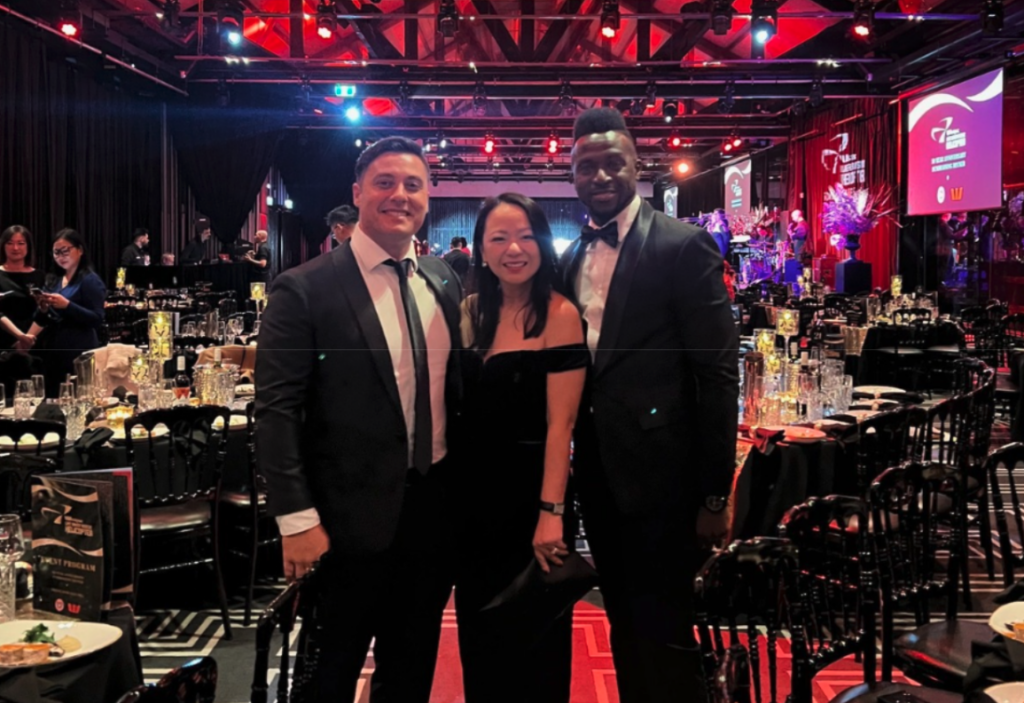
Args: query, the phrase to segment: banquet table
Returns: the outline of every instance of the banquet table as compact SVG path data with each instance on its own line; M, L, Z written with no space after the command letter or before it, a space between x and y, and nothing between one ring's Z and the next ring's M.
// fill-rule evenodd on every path
M101 650L69 661L35 668L0 669L0 701L7 703L114 703L129 690L143 682L139 644L135 628L135 617L131 608L127 605L111 610L106 623L121 630L121 636L115 643ZM59 620L58 616L45 613L33 613L30 603L26 601L18 610L18 619Z
M153 288L178 288L194 286L201 282L211 283L214 291L235 291L240 301L249 298L249 284L252 265L244 263L219 262L206 264L165 266L128 266L126 273L126 282L134 285L140 289L146 289L151 283Z

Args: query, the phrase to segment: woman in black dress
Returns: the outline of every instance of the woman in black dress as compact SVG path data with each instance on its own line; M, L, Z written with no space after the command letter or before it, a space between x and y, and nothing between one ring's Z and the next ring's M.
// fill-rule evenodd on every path
M0 299L0 349L11 349L17 342L27 343L32 341L27 334L37 307L30 290L43 288L44 272L33 268L33 245L31 233L24 226L14 225L0 233L0 291L3 295Z
M559 567L573 542L575 525L563 515L569 472L571 438L589 359L578 310L557 291L556 259L550 228L541 208L527 197L508 192L486 202L477 219L474 234L474 262L477 293L468 297L463 306L463 335L466 349L465 424L459 440L467 451L458 504L463 521L458 533L462 564L456 586L456 606L466 703L568 703L570 691L572 635L571 610L539 634L499 612L484 608L536 559L544 571Z

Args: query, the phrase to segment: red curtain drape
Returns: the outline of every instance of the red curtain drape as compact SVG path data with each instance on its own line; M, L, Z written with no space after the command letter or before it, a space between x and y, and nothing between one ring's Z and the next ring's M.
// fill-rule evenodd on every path
M802 209L812 230L811 245L815 256L834 256L844 261L849 253L829 245L829 235L820 227L827 189L838 182L849 187L867 187L872 193L889 192L891 206L895 206L898 196L898 112L896 106L880 100L851 100L796 119L789 148L789 207ZM862 238L858 258L872 264L872 286L888 288L891 274L895 274L898 240L896 223L888 219L882 221L871 233Z

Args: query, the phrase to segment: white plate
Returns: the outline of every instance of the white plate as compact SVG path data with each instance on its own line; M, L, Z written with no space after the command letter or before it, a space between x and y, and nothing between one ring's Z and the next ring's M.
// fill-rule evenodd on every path
M854 393L861 393L873 396L875 398L879 398L882 394L889 393L906 393L906 390L900 388L887 386L875 386L869 385L867 386L859 386L852 389Z
M233 415L235 414L229 416L229 426L230 430L244 429L247 428L247 418L242 415ZM213 428L219 430L223 427L223 423L220 418L216 418L213 424Z
M18 643L27 631L40 624L46 625L58 641L65 636L72 636L81 642L81 648L73 652L66 653L63 657L51 659L44 664L37 665L60 663L87 655L105 648L116 642L121 636L122 632L119 628L100 623L67 621L16 620L0 624L0 644L11 644Z
M123 427L120 429L112 430L114 434L111 438L111 441L121 442L125 442L125 432ZM169 434L169 430L164 426L160 425L155 428L153 434L154 437L161 437ZM137 427L133 432L133 439L144 439L146 436L146 431L141 427Z
M814 443L819 442L827 438L826 434L820 430L804 427L787 427L785 431L785 441L793 443Z
M879 411L869 410L851 410L844 413L839 413L837 414L847 415L855 418L859 422L879 414Z
M37 438L29 434L22 435L22 440L17 446L17 451L35 451L39 444ZM56 433L50 432L44 437L40 447L45 450L58 447L60 441L59 437ZM15 449L15 442L11 439L7 437L0 437L0 450L10 450Z
M994 685L984 689L984 693L997 703L1020 703L1024 698L1024 682L1011 682Z
M988 622L990 628L998 634L1008 637L1012 637L1013 633L1006 626L1014 622L1024 622L1024 602L1015 602L1000 606L991 615ZM1016 703L1020 700L1024 700L1024 696L1022 696Z
M237 397L246 396L251 396L255 395L255 389L254 384L241 384L236 386L235 392Z
M15 412L13 407L5 407L0 412L0 416L7 417L14 417Z
M824 419L813 422L817 429L844 428L848 428L852 426L850 423L831 419Z

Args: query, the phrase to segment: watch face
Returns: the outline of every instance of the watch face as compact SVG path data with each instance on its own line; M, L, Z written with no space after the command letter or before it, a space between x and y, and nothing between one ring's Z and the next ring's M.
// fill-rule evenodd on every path
M716 496L711 496L706 498L705 505L707 509L713 512L719 511L724 508L725 502L723 498Z

